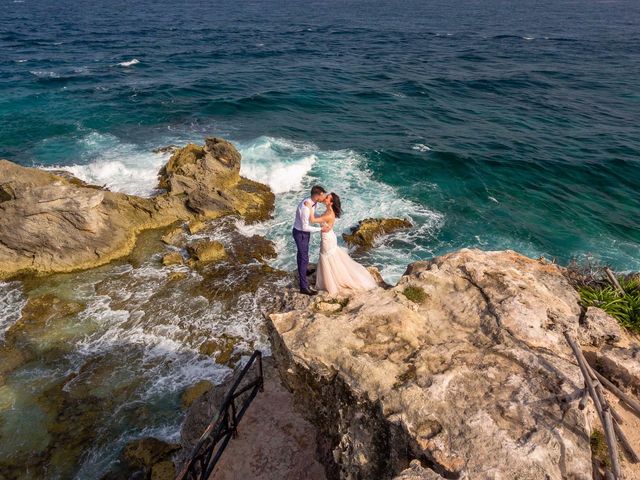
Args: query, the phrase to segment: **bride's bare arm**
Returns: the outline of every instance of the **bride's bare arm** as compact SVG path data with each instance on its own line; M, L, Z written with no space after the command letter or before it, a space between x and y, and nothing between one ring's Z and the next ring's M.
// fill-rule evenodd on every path
M327 210L324 214L318 217L317 218L314 214L313 209L309 208L310 212L309 222L312 223L323 223L329 221L331 217L331 210Z

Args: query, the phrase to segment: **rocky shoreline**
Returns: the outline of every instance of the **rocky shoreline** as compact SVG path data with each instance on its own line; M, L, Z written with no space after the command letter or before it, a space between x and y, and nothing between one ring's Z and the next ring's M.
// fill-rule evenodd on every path
M266 319L260 327L270 339L273 355L268 368L268 391L244 428L259 438L254 445L247 438L228 448L245 462L233 463L234 453L217 468L220 478L233 478L232 470L252 478L269 478L272 473L315 479L425 479L450 478L591 479L600 475L591 440L599 425L592 409L577 408L582 386L579 370L563 335L567 331L579 340L590 363L620 387L637 396L640 392L640 348L637 337L620 328L616 320L597 308L584 309L565 269L543 259L534 260L511 251L491 252L465 249L411 265L396 286L387 285L374 268L379 289L337 297L307 297L290 290L292 274L272 269L267 262L276 255L273 243L262 237L242 235L233 224L237 218L249 223L270 218L275 196L265 185L240 177L240 155L232 144L212 137L203 144L177 148L159 175L159 194L150 198L134 197L86 184L66 174L27 168L0 160L0 279L19 279L27 293L19 319L8 328L0 352L0 414L5 406L2 389L22 367L70 355L67 334L84 314L91 321L88 304L60 287L72 277L86 275L94 294L109 299L110 309L131 312L122 328L145 329L166 310L174 309L178 297L192 299L202 312L213 309L234 318L251 298L251 311L261 310ZM102 390L125 349L86 359L62 378L45 385L36 402L43 418L41 443L8 462L0 459L0 478L24 478L23 465L42 475L51 468L63 476L72 473L82 455L83 444L93 442L103 414L126 403L138 385L125 385L107 394ZM175 415L185 416L179 444L143 437L128 443L105 478L172 478L216 408L225 386L200 381L184 391ZM160 326L177 331L176 341L189 345L193 355L233 369L255 345L231 334L204 335L183 322ZM93 280L91 272L106 263L151 266L161 272L142 308L130 305L132 294L145 283L129 269ZM359 250L374 248L378 236L412 226L404 219L366 219L345 238ZM143 402L130 416L134 419L146 416ZM624 462L630 478L640 478L636 467ZM48 329L59 327L66 333L52 336ZM131 344L135 362L143 355ZM258 290L270 292L257 299Z

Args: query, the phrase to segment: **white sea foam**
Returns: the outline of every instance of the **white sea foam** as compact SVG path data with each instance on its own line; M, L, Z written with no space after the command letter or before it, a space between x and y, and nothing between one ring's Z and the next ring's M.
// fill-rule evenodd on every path
M431 150L431 148L430 147L426 145L421 143L418 143L412 146L413 151L414 150L422 152L427 152Z
M52 71L48 71L34 70L35 71L30 71L31 74L39 78L60 78L60 74L56 72Z
M94 132L79 140L81 149L85 162L76 165L47 167L47 169L62 169L70 172L80 179L86 182L106 187L114 191L143 196L149 196L155 193L158 181L157 174L162 165L167 161L169 154L157 154L139 146L122 142L116 136Z
M242 155L241 174L249 178L269 185L275 194L299 190L305 177L316 162L317 158L306 145L268 137L261 137L256 140L242 146Z
M6 331L20 318L22 309L26 303L26 299L22 291L21 282L0 282L0 342L3 341Z
M319 183L341 195L344 214L336 225L337 234L346 231L365 217L396 217L407 218L415 224L415 228L392 235L381 241L367 260L381 267L382 273L388 281L395 281L404 271L407 264L432 253L415 243L418 238L427 238L437 231L443 220L442 215L423 206L405 199L392 187L375 179L372 173L366 167L366 158L351 150L322 150L313 144L292 142L287 140L268 137L262 137L256 140L238 145L243 156L242 173L252 179L267 182L277 193L274 219L261 224L248 225L238 222L240 231L246 235L263 234L275 242L278 256L273 265L288 270L295 269L295 248L289 235L297 202L306 195L313 184ZM276 171L289 175L286 182L278 175L267 175L270 165L276 165ZM317 236L312 236L311 252L317 252ZM313 158L314 162L310 163L308 158Z
M133 59L126 61L125 61L118 63L119 66L128 67L141 63L140 62L138 59L134 58Z

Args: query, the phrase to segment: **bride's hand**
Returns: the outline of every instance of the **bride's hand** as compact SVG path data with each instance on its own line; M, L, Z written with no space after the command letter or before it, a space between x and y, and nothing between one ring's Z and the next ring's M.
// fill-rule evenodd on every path
M321 231L324 233L325 233L331 230L331 229L328 223L323 223L321 227Z

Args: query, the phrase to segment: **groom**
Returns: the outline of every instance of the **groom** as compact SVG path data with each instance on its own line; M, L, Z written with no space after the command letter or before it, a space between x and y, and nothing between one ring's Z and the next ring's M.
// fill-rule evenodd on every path
M309 244L311 232L318 232L323 230L319 227L310 225L310 215L313 210L315 216L316 204L325 200L326 192L323 187L317 185L312 187L310 197L301 201L297 208L293 230L293 237L295 241L297 249L297 264L299 279L300 292L307 295L314 295L318 293L308 287L307 273L309 257Z

